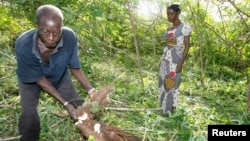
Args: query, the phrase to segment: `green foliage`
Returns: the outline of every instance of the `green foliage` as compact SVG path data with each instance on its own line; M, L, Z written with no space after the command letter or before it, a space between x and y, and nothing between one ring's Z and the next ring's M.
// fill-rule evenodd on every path
M95 141L94 137L91 135L90 135L88 139L88 141Z
M92 113L96 113L101 111L101 108L98 102L94 101L93 103L92 101L92 108L90 110Z

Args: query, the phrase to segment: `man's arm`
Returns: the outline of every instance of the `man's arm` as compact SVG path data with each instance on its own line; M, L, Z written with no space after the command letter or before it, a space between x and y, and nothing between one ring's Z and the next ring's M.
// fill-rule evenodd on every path
M72 118L77 119L76 115L74 111L75 107L74 109L74 106L68 103L67 102L59 93L56 89L47 78L43 76L43 77L40 78L36 83L46 92L57 100L66 107L69 113Z
M52 82L49 82L49 80L43 76L42 78L37 81L37 83L41 88L52 96L56 99L62 104L64 104L66 102L64 98L60 96L59 92L57 91L55 87L50 83Z
M87 92L88 91L92 89L93 89L93 87L88 80L84 74L82 70L83 69L77 68L78 69L74 68L70 68L70 70L73 75L80 83L84 88ZM92 99L96 93L98 91L94 91L90 93L90 98Z

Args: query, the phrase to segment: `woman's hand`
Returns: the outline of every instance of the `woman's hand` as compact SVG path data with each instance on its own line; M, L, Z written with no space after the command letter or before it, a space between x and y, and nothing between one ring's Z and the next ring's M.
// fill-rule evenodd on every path
M178 64L176 67L176 73L181 73L182 71L182 64Z

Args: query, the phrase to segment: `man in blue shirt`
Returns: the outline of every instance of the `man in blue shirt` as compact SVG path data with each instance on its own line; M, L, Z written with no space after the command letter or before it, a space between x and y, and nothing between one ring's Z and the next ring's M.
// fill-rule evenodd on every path
M18 125L21 136L21 141L35 141L39 139L40 127L40 122L37 108L40 92L44 91L64 105L72 119L77 119L74 109L83 104L83 101L80 96L76 91L71 79L69 72L75 77L89 94L91 99L97 94L97 90L95 90L85 76L81 68L78 53L78 43L76 34L69 28L63 27L63 15L60 9L51 5L42 5L37 10L36 16L37 18L37 28L25 32L19 36L15 43L15 47L17 63L17 70L16 70L18 78L19 91L21 98L21 103L22 111Z

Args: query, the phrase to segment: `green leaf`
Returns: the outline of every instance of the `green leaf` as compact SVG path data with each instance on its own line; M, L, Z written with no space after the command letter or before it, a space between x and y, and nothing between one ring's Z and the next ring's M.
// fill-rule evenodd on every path
M94 136L90 135L88 139L88 141L95 141Z
M92 107L90 110L93 114L94 113L101 111L101 107L99 103L97 101L93 101L92 103L91 101Z

